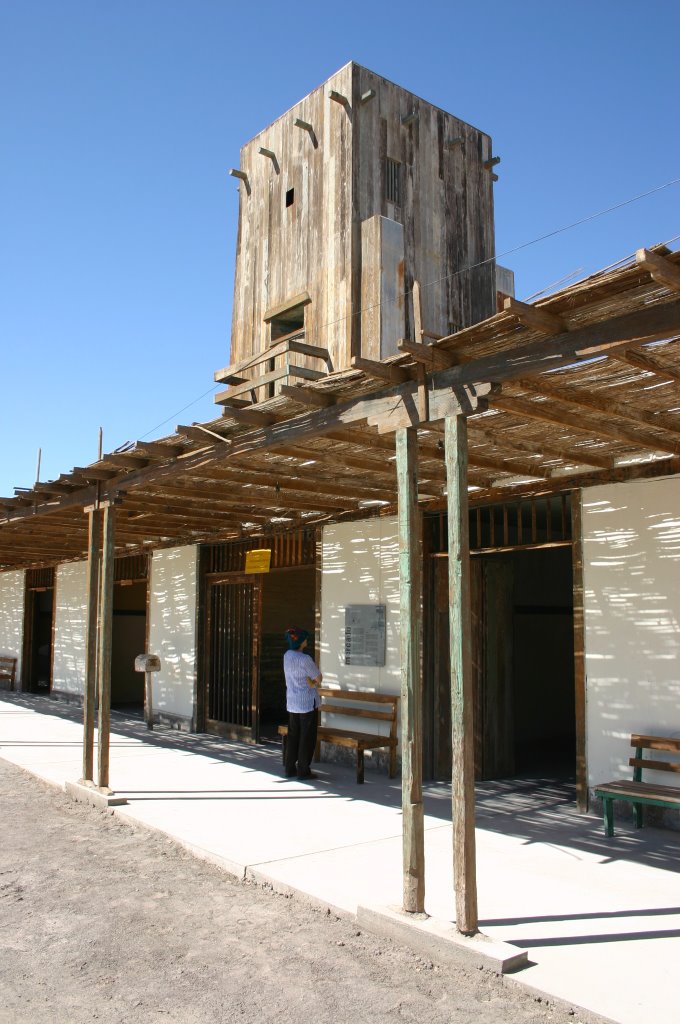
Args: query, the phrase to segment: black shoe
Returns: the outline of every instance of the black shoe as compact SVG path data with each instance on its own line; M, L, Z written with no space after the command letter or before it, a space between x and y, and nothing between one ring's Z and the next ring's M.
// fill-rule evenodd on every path
M294 769L292 770L285 770L285 776L288 777L293 777L297 775L297 771Z
M297 778L301 780L311 779L315 779L318 777L316 773L310 770L302 774L297 774Z

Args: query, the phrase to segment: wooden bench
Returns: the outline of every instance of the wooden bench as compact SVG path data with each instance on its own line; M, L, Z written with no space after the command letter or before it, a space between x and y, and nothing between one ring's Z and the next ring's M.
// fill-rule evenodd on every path
M400 696L337 689L320 686L317 691L321 699L321 706L319 710L320 722L318 727L315 760L319 760L321 741L356 750L356 780L358 784L364 783L364 752L369 749L389 748L389 777L393 778L396 772L397 728L397 712ZM325 717L331 714L348 716L359 719L388 722L390 726L389 735L381 735L358 730L343 729L324 725ZM287 741L288 725L279 725L278 732L283 738L283 755L285 764L285 745ZM357 703L360 707L350 706Z
M618 780L595 787L594 793L603 800L604 825L605 835L610 836L614 835L613 818L613 802L617 799L633 803L635 826L640 829L643 823L643 805L647 805L680 809L680 787L662 785L655 782L642 781L642 771L680 772L680 764L667 761L643 757L643 750L680 753L680 738L674 738L633 734L630 741L631 746L635 748L635 756L629 759L629 765L634 768L632 781Z
M0 683L8 683L8 690L13 691L15 687L15 682L17 662L17 658L8 656L0 656Z

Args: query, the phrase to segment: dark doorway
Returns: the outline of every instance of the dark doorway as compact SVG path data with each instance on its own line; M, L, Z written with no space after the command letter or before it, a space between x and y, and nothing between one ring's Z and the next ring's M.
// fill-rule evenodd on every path
M277 726L287 721L285 683L282 664L286 646L284 635L286 629L293 624L305 629L311 634L306 651L314 658L315 578L315 570L312 565L273 571L263 577L261 654L260 659L259 714L259 731L261 739L274 739L277 735Z
M472 642L475 702L475 767L477 779L494 779L539 772L555 777L574 774L576 753L573 633L573 601L571 545L472 556L471 561ZM449 779L451 768L448 591L448 565L445 556L433 559L429 630L430 642L426 651L426 713L431 723L426 748L426 771L432 778Z
M207 688L205 726L207 731L227 738L256 741L258 737L257 707L258 703L258 675L261 604L261 576L232 573L207 580L206 612Z
M26 594L24 629L24 642L22 678L22 688L25 692L48 694L51 689L54 592L52 587L46 588L27 589Z
M114 586L111 676L111 704L116 710L138 712L144 708L144 674L136 672L134 668L135 657L146 651L147 582L143 581L130 582L122 581Z

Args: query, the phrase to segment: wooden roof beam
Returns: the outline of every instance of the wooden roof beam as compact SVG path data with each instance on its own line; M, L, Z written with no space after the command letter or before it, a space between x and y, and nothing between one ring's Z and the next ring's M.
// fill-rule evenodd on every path
M336 398L330 394L305 388L299 386L281 385L279 393L304 405L320 408L326 408L336 404Z
M183 449L181 445L175 444L165 444L157 442L141 441L135 441L133 454L139 452L143 455L151 459L173 459L182 454Z
M655 282L676 292L680 292L680 268L662 255L643 248L636 251L636 262L638 266L650 273Z
M542 439L535 442L519 438L506 429L495 434L492 429L482 429L477 422L473 421L470 425L470 444L474 442L475 437L482 436L491 444L506 447L529 454L539 454L545 457L558 459L569 464L594 466L603 469L611 469L614 465L613 458L594 453L586 449L571 449L556 445L552 443L548 444L544 443Z
M397 347L401 352L409 355L417 362L430 371L448 369L457 363L456 358L446 351L430 345L403 340L398 342Z
M146 457L141 455L136 455L131 452L114 452L105 454L98 463L104 467L110 466L123 469L137 469L144 468L149 465L150 460Z
M642 432L619 427L609 421L598 420L594 422L586 419L581 415L556 410L552 403L504 397L491 399L495 407L516 416L534 419L560 426L566 426L591 435L610 439L621 444L626 444L652 451L663 452L674 455L680 455L680 442L673 442Z
M405 383L412 379L413 375L408 370L403 367L355 356L351 360L351 365L352 369L360 370L367 375L376 379L395 384Z
M680 382L680 372L666 366L654 358L636 351L627 349L612 354L615 359L640 370L654 374L661 377L670 382Z
M625 419L629 422L680 433L680 416L675 419L671 417L631 408L630 403L618 402L610 396L616 392L614 388L587 392L549 382L543 377L526 380L517 380L517 385L536 394L553 397L558 401Z
M543 309L520 301L512 297L506 297L503 303L503 310L517 318L522 326L540 333L551 336L563 333L570 329L562 317Z
M78 467L74 467L73 472L84 479L89 482L104 482L114 478L118 475L117 471L110 469L106 469L99 465L98 466Z

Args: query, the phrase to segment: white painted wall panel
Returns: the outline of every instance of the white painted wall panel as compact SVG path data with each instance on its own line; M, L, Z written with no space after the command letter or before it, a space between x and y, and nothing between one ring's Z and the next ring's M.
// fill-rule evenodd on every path
M401 688L400 665L400 636L399 559L397 519L393 517L324 527L322 544L321 632L319 662L325 685L339 685L343 688L385 693L399 693ZM386 663L384 667L345 666L344 658L345 607L350 604L386 604ZM335 724L355 727L357 722L346 719ZM376 730L383 723L375 723Z
M194 546L182 547L155 551L151 564L149 637L149 653L160 655L162 670L153 674L153 711L190 719L194 717L197 643L196 632L197 604L198 548Z
M53 666L52 689L60 692L83 695L84 691L86 648L87 577L87 561L58 565L55 574L55 592Z
M0 655L8 656L17 658L16 686L18 690L18 682L21 678L21 658L22 654L25 587L25 574L24 570L0 573Z
M667 479L633 482L586 489L583 493L583 526L587 695L587 742L589 786L618 777L631 778L629 736L634 732L680 736L680 477Z

